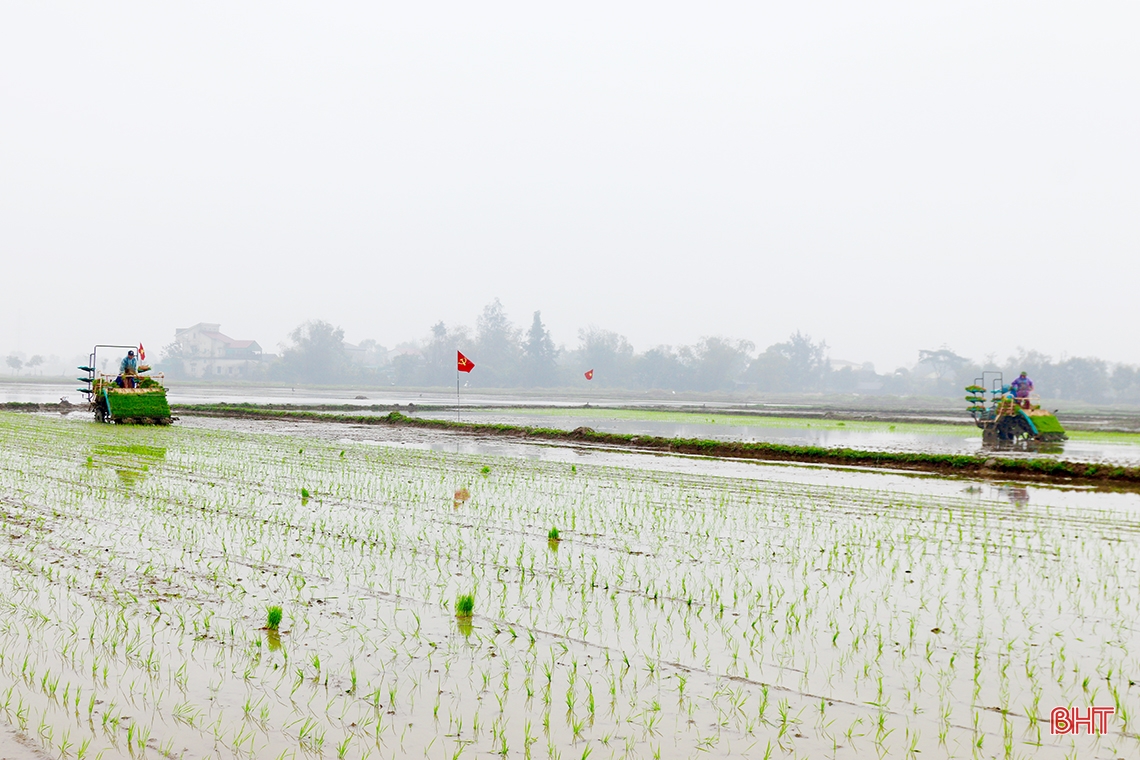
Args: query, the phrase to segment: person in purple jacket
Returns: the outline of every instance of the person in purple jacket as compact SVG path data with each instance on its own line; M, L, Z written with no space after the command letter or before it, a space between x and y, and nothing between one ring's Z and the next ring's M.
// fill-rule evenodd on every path
M1010 387L1019 403L1023 408L1028 408L1029 404L1029 396L1034 387L1032 380L1028 378L1027 373L1023 371L1019 376L1011 382Z

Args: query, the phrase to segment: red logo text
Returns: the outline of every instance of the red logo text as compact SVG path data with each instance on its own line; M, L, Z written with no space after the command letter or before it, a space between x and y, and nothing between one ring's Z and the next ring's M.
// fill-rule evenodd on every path
M1077 734L1081 733L1082 728L1089 734L1102 734L1107 733L1107 718L1115 713L1115 707L1090 707L1083 711L1077 707L1058 707L1052 709L1050 716L1050 732L1054 735Z

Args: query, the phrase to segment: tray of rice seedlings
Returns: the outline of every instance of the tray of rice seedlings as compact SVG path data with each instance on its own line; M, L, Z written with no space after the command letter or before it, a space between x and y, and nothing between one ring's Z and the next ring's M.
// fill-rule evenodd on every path
M160 388L132 389L108 388L103 391L109 420L116 423L135 424L169 424L173 421L167 399L165 389Z

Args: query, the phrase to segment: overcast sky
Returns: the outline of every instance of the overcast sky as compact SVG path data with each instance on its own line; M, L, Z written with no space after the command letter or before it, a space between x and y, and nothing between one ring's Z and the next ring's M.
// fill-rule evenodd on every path
M5 3L0 9L0 352L84 354L95 341L164 345L178 328L205 320L271 351L302 321L319 317L344 327L349 341L374 338L386 345L425 335L434 321L469 324L494 296L523 327L539 308L558 343L576 345L578 328L590 324L624 333L639 350L717 335L750 339L762 348L798 329L829 342L832 358L874 362L881 372L916 361L918 349L946 346L975 359L1025 348L1140 364L1136 332L1140 276L1140 4L989 2L979 3L582 3L338 3Z

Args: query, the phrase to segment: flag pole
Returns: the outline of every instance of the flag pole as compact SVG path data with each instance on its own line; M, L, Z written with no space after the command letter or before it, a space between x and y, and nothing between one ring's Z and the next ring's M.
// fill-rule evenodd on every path
M461 421L461 398L460 373L470 373L475 365L460 352L457 349L456 364L456 417L457 423Z

